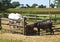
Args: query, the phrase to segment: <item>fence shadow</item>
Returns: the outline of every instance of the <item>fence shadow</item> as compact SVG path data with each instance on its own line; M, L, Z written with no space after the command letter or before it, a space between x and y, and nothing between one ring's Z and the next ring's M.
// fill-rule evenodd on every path
M54 34L46 33L45 34L39 33L42 35L38 35L37 32L37 31L33 30L35 31L28 34L25 34L27 36L39 36L50 35L60 35L60 28L54 28ZM13 34L20 34L24 35L23 33L19 32L13 32Z
M54 34L50 34L50 31L48 34L48 32L42 35L40 35L38 36L50 35L60 35L60 28L54 28L53 32L54 30ZM32 35L30 34L25 36L37 36L39 35L35 32L36 33Z
M60 35L60 28L55 28L53 29L54 33L53 35ZM51 34L47 34L45 35L49 35Z

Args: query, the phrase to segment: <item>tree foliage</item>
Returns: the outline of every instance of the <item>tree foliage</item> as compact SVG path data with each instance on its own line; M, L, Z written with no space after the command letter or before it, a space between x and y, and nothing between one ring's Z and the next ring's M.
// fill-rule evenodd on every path
M27 4L26 5L27 8L31 8L31 6Z
M1 22L1 13L3 13L6 9L10 8L11 2L10 4L11 0L0 0L0 31L2 29Z
M39 8L45 8L47 7L42 4L37 7Z
M39 5L35 3L30 7L33 8L37 8L35 7Z
M60 0L55 0L55 4L57 8L60 8Z
M15 8L21 5L20 4L19 2L18 2L12 2L13 7Z
M51 3L50 6L52 8L56 7L55 6L55 5Z
M0 3L0 11L3 11L10 7L10 6L11 2L10 4L11 0L2 0Z

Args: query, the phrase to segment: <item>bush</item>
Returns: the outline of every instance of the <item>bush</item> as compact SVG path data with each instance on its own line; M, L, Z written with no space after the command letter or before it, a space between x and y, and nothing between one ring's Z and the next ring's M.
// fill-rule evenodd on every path
M2 17L7 18L8 18L8 14L7 13L3 13L2 16Z

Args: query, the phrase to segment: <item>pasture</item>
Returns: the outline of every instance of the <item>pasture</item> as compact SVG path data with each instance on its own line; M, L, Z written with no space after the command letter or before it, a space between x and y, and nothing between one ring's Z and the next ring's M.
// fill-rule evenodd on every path
M7 9L6 12L9 13L22 13L20 14L24 13L25 15L25 13L32 14L49 14L49 10L51 14L59 14L60 12L60 8L23 8L17 9L9 8L11 9Z

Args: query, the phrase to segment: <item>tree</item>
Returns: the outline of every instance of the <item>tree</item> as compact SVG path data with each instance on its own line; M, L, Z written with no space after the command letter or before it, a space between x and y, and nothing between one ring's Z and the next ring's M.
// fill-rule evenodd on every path
M23 5L25 4L20 4L20 8L27 8Z
M55 6L55 5L51 3L50 6L52 8L56 7Z
M37 8L35 7L39 5L35 3L30 7L33 8Z
M18 2L12 2L13 7L15 8L21 5L20 4L19 2Z
M37 7L39 8L45 8L47 7L42 4Z
M60 8L60 0L55 0L55 4L57 8Z
M11 0L2 0L0 3L0 11L2 11L8 8L9 8L11 3L10 4Z
M2 29L1 22L1 13L2 13L7 9L9 8L11 0L0 0L0 31Z
M32 7L30 6L27 4L26 3L27 8L28 8Z

